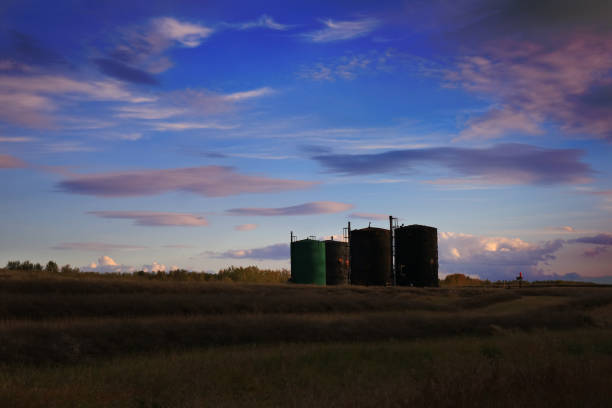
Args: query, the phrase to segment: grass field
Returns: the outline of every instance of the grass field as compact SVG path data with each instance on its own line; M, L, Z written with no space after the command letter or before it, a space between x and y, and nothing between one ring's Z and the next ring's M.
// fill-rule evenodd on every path
M556 406L611 406L612 392L612 287L445 288L315 287L286 284L247 284L216 282L165 282L141 280L38 276L0 271L0 407L100 407L335 406L342 407L365 406Z

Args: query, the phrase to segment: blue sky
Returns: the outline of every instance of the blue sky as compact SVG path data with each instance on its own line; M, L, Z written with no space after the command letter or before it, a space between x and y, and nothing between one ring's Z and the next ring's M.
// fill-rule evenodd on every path
M0 213L0 264L13 259L56 262L101 271L160 270L176 267L210 271L232 265L288 267L288 234L292 229L299 237L340 235L349 219L355 227L387 224L386 217L392 213L401 223L434 225L439 231L441 275L459 272L491 279L510 279L522 271L529 279L564 278L606 281L612 278L612 159L612 59L611 6L603 1L572 2L472 1L452 2L305 2L288 5L284 2L53 2L7 1L0 9Z

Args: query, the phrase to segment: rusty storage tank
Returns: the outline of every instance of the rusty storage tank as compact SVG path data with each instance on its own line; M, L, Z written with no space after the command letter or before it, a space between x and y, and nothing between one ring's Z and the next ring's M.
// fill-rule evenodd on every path
M309 239L302 240L291 242L291 278L292 282L302 284L309 284L326 285L326 272L325 243L321 241Z
M433 227L420 225L409 225L400 227L395 229L395 257L396 279L397 285L411 286L439 286L438 273L438 250L437 229Z
M391 251L390 230L379 228L369 227L350 232L350 280L351 284L365 285L386 285L391 283Z
M325 247L326 269L326 285L339 285L348 283L349 261L349 250L348 243L346 242L331 240L325 240Z

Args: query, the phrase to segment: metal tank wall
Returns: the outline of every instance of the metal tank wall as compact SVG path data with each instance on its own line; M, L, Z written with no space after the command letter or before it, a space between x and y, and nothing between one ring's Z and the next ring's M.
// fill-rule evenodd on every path
M326 271L326 285L339 285L348 283L349 263L349 250L348 243L340 241L326 240L325 245Z
M326 267L325 242L309 239L304 240L296 241L291 243L291 278L292 282L302 284L309 284L326 285Z
M437 229L433 227L417 225L397 227L394 231L395 235L395 261L396 279L397 285L410 286L439 286L438 273L438 252Z
M386 229L369 227L362 229L350 231L350 283L360 285L386 285L391 283L392 276L390 231Z

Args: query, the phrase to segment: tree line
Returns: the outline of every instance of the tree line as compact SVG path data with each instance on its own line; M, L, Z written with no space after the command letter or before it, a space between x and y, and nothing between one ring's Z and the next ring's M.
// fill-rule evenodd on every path
M49 261L44 267L39 263L33 263L27 260L25 261L9 261L5 267L4 270L57 275L80 277L88 276L92 277L115 278L138 278L151 280L174 281L225 281L242 282L283 283L289 281L290 277L290 271L285 269L277 270L265 269L261 269L256 266L237 267L233 266L220 270L216 273L206 272L189 271L184 269L179 269L168 271L147 272L142 270L128 273L112 272L104 272L82 271L78 268L68 264L61 267L54 261Z

